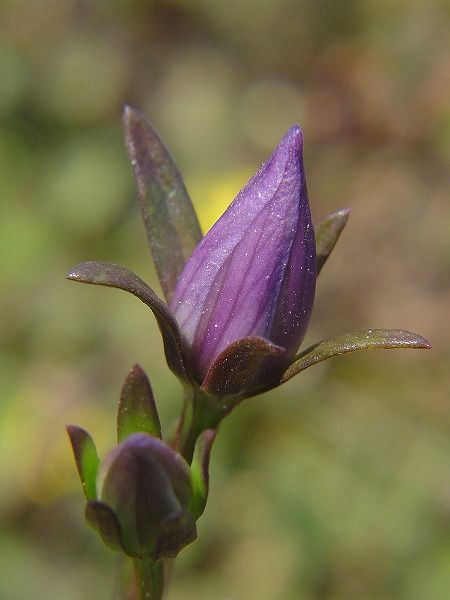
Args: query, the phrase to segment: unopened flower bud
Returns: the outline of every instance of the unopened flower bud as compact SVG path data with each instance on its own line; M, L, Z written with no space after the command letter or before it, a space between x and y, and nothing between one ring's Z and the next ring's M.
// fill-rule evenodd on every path
M160 440L145 433L136 433L131 435L123 442L108 454L101 464L97 476L97 502L92 506L108 507L115 516L119 525L121 545L124 551L131 556L148 556L153 559L176 556L180 549L196 538L196 527L194 519L189 511L192 499L192 485L189 467L185 460L177 453Z
M194 251L180 276L170 304L190 349L191 359L199 377L203 378L218 355L235 341L248 337L260 337L284 349L282 363L286 366L295 354L305 334L313 304L316 276L315 238L311 218L302 156L303 138L299 126L294 126L287 132L274 152L236 197L228 209L206 235Z

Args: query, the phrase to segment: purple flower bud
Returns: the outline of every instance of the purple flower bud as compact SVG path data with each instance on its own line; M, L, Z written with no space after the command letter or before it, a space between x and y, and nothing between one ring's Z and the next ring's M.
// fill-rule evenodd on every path
M164 557L175 557L179 550L196 538L196 528L194 519L190 511L193 496L191 476L189 466L181 456L163 442L145 433L134 433L108 454L100 466L97 475L97 502L91 503L91 510L97 510L94 521L96 527L105 528L103 515L107 509L117 521L121 545L124 551L131 556L149 556L155 560ZM101 532L104 538L111 537L110 532ZM102 515L98 516L98 507L102 509Z
M184 335L197 375L203 379L214 361L231 343L246 337L260 337L284 348L283 361L284 367L291 360L304 337L313 305L316 275L315 239L311 218L302 156L303 139L300 127L294 126L286 134L271 156L238 194L228 209L210 230L195 249L179 278L170 305Z

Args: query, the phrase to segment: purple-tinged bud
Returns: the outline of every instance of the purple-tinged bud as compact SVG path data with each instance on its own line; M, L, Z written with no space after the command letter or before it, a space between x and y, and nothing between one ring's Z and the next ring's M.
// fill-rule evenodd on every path
M190 511L193 495L190 468L184 459L162 441L145 433L137 433L127 436L126 440L109 453L100 465L97 476L97 501L92 503L91 510L94 514L90 519L105 539L111 533L101 531L104 522L103 513L107 512L110 517L107 524L109 528L115 516L118 526L121 546L129 556L147 556L155 560L164 557L175 557L179 550L196 538L196 524ZM98 516L99 509L104 511Z
M198 376L203 379L219 354L234 342L247 337L260 337L284 349L282 363L286 366L295 354L305 334L313 304L316 276L316 259L314 231L311 219L303 161L303 138L299 126L294 126L286 134L271 156L238 194L230 206L197 246L180 276L170 304L190 350L191 359Z

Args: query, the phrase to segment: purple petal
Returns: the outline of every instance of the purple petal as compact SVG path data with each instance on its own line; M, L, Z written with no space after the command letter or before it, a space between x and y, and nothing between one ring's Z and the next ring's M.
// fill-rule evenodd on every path
M249 336L260 336L286 348L286 361L292 357L303 338L310 315L314 295L316 271L314 234L310 215L302 155L303 138L299 126L294 126L286 134L270 158L240 192L228 209L198 245L181 274L171 302L171 306L192 353L193 360L200 375L204 377L209 366L220 353L234 341Z

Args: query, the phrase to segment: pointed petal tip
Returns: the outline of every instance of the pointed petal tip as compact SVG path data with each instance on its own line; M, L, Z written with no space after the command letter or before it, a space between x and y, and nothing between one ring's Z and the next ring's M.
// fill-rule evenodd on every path
M303 150L303 132L298 124L294 124L286 133L282 139L280 143L280 147L286 146L288 148L297 153L301 153Z

